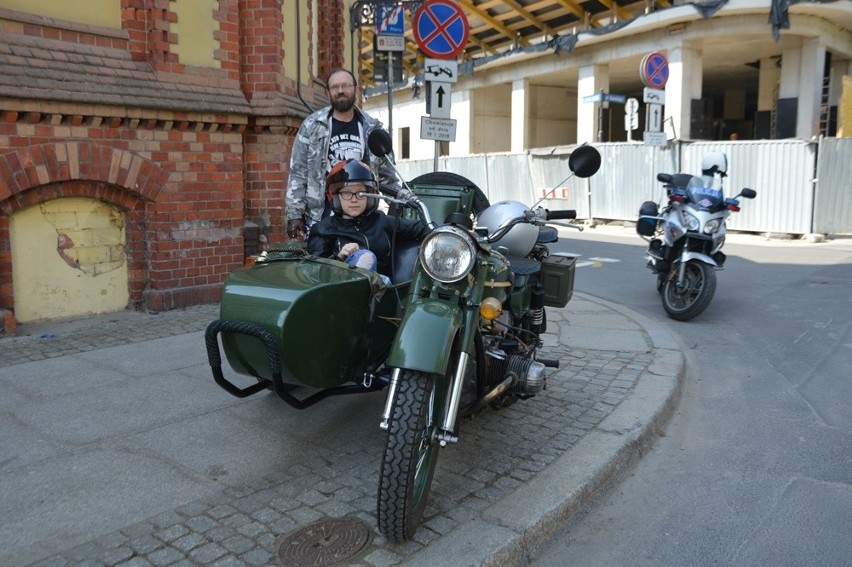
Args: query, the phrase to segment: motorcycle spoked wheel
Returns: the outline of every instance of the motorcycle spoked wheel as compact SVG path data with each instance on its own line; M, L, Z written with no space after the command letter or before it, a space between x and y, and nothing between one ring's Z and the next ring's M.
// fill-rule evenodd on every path
M678 285L676 276L678 268L678 264L674 265L663 286L662 293L662 303L667 314L673 319L683 321L690 320L704 311L708 306L714 294L716 285L716 275L713 267L703 262L693 260L686 263L683 285Z
M435 391L435 375L409 370L404 370L401 375L388 427L386 443L381 466L377 507L378 526L381 533L391 542L399 543L410 540L422 519L438 457L439 445L436 437L438 416L441 404Z

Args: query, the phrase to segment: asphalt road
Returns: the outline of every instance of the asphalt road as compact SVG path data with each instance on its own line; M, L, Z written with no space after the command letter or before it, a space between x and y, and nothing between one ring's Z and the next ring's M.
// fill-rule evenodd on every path
M594 565L850 565L852 561L852 319L852 238L821 243L768 240L759 236L733 235L726 245L728 264L719 274L715 298L706 311L690 323L667 320L654 286L654 277L644 266L644 242L630 230L605 228L565 234L564 250L582 254L574 285L577 290L617 302L664 322L682 341L691 367L680 408L662 437L625 480L607 492L529 559L535 566Z

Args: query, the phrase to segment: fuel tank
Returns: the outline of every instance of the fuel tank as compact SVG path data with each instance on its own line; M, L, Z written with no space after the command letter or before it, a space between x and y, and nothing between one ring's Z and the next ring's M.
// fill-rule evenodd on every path
M389 316L395 314L395 301L380 302L386 291L375 273L352 268L341 262L315 258L269 261L230 275L222 291L220 319L256 324L271 333L280 349L283 383L323 388L336 386L352 379L352 369L370 357L372 352L382 347L370 340L371 336L380 337L389 333L388 345L395 327L377 315ZM266 351L260 340L247 334L223 332L221 336L226 359L235 372L255 377L271 379ZM371 328L377 319L380 329Z

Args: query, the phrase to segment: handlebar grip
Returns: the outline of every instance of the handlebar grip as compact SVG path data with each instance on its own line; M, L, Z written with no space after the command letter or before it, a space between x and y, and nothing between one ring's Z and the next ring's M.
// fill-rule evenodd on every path
M571 209L567 210L558 210L552 211L548 210L546 220L576 219L577 215L576 210Z

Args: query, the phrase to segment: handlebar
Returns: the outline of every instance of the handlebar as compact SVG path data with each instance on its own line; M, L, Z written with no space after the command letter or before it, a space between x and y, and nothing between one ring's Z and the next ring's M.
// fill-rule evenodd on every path
M546 215L545 220L554 220L573 219L577 219L577 214L576 210L571 209L565 210L546 211Z

